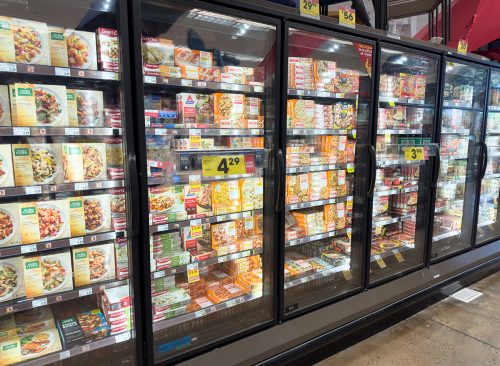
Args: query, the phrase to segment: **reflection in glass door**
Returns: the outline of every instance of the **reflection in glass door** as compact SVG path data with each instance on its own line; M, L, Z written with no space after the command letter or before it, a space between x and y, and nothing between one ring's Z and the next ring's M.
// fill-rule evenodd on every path
M370 283L376 282L401 273L422 264L424 257L426 210L429 194L429 158L435 154L430 145L435 112L438 62L437 58L404 50L381 47L380 78L378 109L378 123L376 137L376 166L372 213L370 272Z
M496 69L492 69L490 74L489 97L489 101L487 109L487 121L485 135L486 150L487 154L483 155L483 171L481 172L482 178L479 202L476 245L480 245L485 243L500 236L499 196L500 192L500 88L500 71Z
M440 128L440 167L437 182L433 225L431 259L435 260L470 247L472 243L473 221L477 183L479 173L480 139L484 114L483 110L486 89L487 69L447 59L444 80L441 123Z

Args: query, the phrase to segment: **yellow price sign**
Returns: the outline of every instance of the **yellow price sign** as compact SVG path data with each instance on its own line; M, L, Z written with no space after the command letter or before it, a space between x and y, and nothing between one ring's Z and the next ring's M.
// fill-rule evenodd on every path
M406 147L405 152L404 150L405 156L405 160L412 161L420 160L424 160L424 148L422 147L418 147L415 146L411 147Z
M203 176L208 177L230 175L246 174L246 167L244 155L232 155L230 156L202 156L202 172Z
M202 231L202 225L192 225L190 228L191 235L192 236L190 237L194 239L199 238L203 236Z
M355 10L341 6L339 8L339 22L340 24L345 26L355 28L356 18Z
M394 251L394 255L397 260L397 261L401 263L401 262L405 261L404 257L402 255L399 251Z
M388 133L385 133L384 141L387 143L390 143L391 141L391 133L387 132Z
M457 52L462 54L466 54L467 53L468 43L466 40L460 39L459 40L457 47Z
M344 270L343 273L344 276L347 281L352 280L350 279L354 279L353 278L352 274L350 270Z
M393 101L389 101L388 104L390 107L395 107L395 102Z
M190 136L189 139L190 145L190 149L200 149L201 147L201 136Z
M387 267L385 261L382 259L380 255L375 255L374 258L381 269L385 268Z
M191 283L196 282L200 280L200 276L199 272L198 263L197 262L187 265L187 269L188 283Z
M320 18L320 15L319 0L300 0L300 15L303 16L318 19Z
M376 226L375 229L375 234L377 235L381 235L382 233L382 226Z

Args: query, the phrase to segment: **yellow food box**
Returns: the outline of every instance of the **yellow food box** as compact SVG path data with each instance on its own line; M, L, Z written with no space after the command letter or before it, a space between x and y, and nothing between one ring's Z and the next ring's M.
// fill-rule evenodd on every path
M15 334L14 336L3 339L0 340L0 366L5 366L20 362L21 360L21 345L19 337Z
M12 18L8 17L0 16L0 62L16 62L15 51L14 39L14 35L12 29Z
M213 210L215 215L226 214L231 213L238 212L242 211L240 190L237 179L233 181L213 182L212 185L212 190Z
M324 172L312 172L309 177L310 183L309 196L309 200L313 201L325 199L329 199L329 191L327 177L327 172L323 171Z
M114 248L113 243L107 243L107 244L85 247L72 248L73 270L74 279L76 287L100 282L110 280L115 278L115 267Z
M77 143L62 143L62 154L64 173L64 182L79 182L84 181L84 176L83 159L82 155L83 153L83 149L81 145Z
M235 221L229 221L224 223L214 224L211 225L212 243L212 248L215 249L218 247L230 245L235 245L237 242L237 236L236 225Z
M0 271L13 280L10 283L10 288L4 287L2 295L0 299L0 303L10 301L25 296L25 290L23 276L23 259L20 255L19 257L4 258L0 260ZM2 325L2 317L0 317L0 337L1 339L4 331L5 324Z
M216 126L220 128L245 128L246 123L245 116L245 96L242 94L220 93L214 93L214 121Z
M29 64L50 65L50 52L49 35L46 23L32 21L28 20L12 18L12 31L14 35L15 56L15 62Z
M22 244L29 244L41 241L40 240L40 234L38 217L37 204L36 202L18 202L20 224L21 238Z
M50 43L50 65L58 67L68 67L68 53L67 48L66 37L64 33L64 28L55 27L49 26L48 28Z
M74 89L68 89L66 90L67 94L67 102L68 118L68 122L69 126L76 127L78 127L78 112L77 99L76 90Z
M81 236L86 235L85 218L84 201L84 197L69 197L68 199L70 223L70 232L72 237Z
M0 126L10 126L12 125L10 109L10 105L9 88L7 85L0 85ZM0 23L1 25L1 20Z

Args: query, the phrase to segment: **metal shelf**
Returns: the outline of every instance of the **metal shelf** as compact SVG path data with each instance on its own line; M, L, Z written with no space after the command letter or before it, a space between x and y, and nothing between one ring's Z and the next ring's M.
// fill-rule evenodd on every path
M377 132L378 135L383 135L387 134L396 135L403 135L412 134L410 135L416 134L423 135L428 134L431 132L424 132L423 129L379 129ZM430 130L430 128L432 126L428 126Z
M151 85L172 86L199 89L220 90L235 91L239 92L256 93L263 94L264 86L252 86L248 85L227 83L208 81L201 81L188 79L170 78L159 76L152 76L144 75L144 83L147 85Z
M404 245L400 246L400 247L388 250L380 254L372 255L371 254L370 261L370 262L374 262L378 260L380 258L375 258L376 256L381 258L382 259L383 259L396 255L396 253L402 253L411 249L414 249L414 247Z
M287 130L287 136L296 136L319 135L344 135L356 137L356 129L347 130L345 129L332 129L310 128L291 128Z
M243 258L262 253L263 249L261 248L255 248L249 250L212 258L206 260L195 262L188 264L157 271L151 273L151 278L154 279L160 278L180 273L186 272L188 267L194 263L198 263L198 268L202 269L211 265L232 261L241 258Z
M459 209L463 209L464 200L456 200L444 206L435 208L435 213L439 213L454 209L455 206L461 206L463 207Z
M264 136L264 129L230 129L208 128L160 128L146 127L146 135L153 135L160 136L165 135L188 136Z
M470 130L468 129L450 129L443 127L441 130L441 134L455 134L459 135L468 136L470 135Z
M413 186L398 188L380 191L376 191L373 193L374 197L379 197L405 193L414 192L418 191L418 185ZM414 184L418 184L418 182L413 182Z
M337 236L349 233L353 230L350 228L346 228L344 229L336 230L311 236L296 239L285 242L285 247L291 247L297 245L299 245L323 239Z
M500 106L489 106L488 109L489 112L500 112Z
M170 319L163 320L153 323L153 331L156 332L161 330L166 329L175 325L183 323L223 310L230 308L234 306L254 300L262 297L262 295L249 294L232 299L225 302L214 305L195 312L190 313L186 314Z
M41 65L14 63L0 63L0 72L14 73L32 75L66 77L82 79L105 80L112 80L114 81L119 80L119 73L115 72L90 70L61 67L57 67Z
M332 267L317 273L286 282L284 284L284 288L285 290L289 288L293 287L322 278L327 277L335 273L345 271L350 269L350 264L348 263L338 266Z
M372 228L374 228L384 226L403 221L409 219L413 219L415 218L415 214L409 214L405 215L391 218L390 219L380 220L379 221L373 220L372 224Z
M457 230L448 232L435 236L433 236L432 241L432 242L436 242L444 239L459 235L461 234L461 230Z
M353 100L358 99L358 93L338 93L326 91L306 90L300 89L296 89L288 88L288 96L298 96L315 97L319 98L340 99L349 99Z
M122 136L122 128L94 127L0 127L0 136L19 136L23 137L30 136Z
M443 107L449 109L457 109L474 111L483 112L483 110L484 109L480 108L473 107L467 104L460 103L448 101L443 101Z
M202 183L225 180L234 180L244 178L260 177L264 174L261 168L256 168L256 172L254 173L223 175L218 176L208 177L203 176L201 172L193 171L190 173L193 175L197 174L201 176L201 181ZM189 175L184 174L182 175L178 175L173 177L172 179L161 176L157 177L152 177L148 178L148 185L157 185L166 184L166 182L174 182L174 184L178 184L189 183Z
M262 214L264 209L258 209L256 210L248 211L208 217L188 220L165 224L157 224L150 226L149 233L154 233L172 230L190 226L211 223L215 223L238 219L252 216L253 215Z
M324 171L335 170L348 169L349 172L354 171L355 165L354 163L348 163L346 164L327 164L310 166L288 167L286 169L286 174L300 173L311 172Z
M468 156L466 155L459 155L457 156L442 156L441 159L442 162L445 161L461 160L468 159Z
M327 204L331 204L349 201L349 200L353 200L353 196L342 196L340 197L332 198L324 200L313 201L301 203L286 205L285 209L289 210L293 210L313 207L322 206Z
M7 187L0 189L0 197L4 198L31 195L47 194L65 192L84 191L91 190L117 188L124 187L124 180L108 180L106 181L94 181L90 182L68 183L48 185L42 185L19 187Z
M414 106L428 108L434 108L434 105L426 103L425 100L420 99L406 98L389 97L385 96L380 96L379 99L379 103L392 103L401 105Z
M417 165L423 164L427 161L423 160L406 160L403 156L402 158L396 159L391 159L377 160L376 165L377 163L377 167L385 167L397 165L414 165L419 164Z
M493 174L484 174L486 175L482 178L485 179L491 179L500 178L500 173L493 173L495 174L491 173Z
M113 231L111 232L99 233L95 234L56 240L31 244L25 244L16 246L1 248L0 251L0 258L2 258L20 255L47 251L52 250L72 247L81 245L92 244L115 239L118 236L123 235Z
M0 315L3 315L39 307L73 299L89 296L105 289L126 285L128 280L114 281L100 283L89 286L85 286L72 290L33 299L17 300L12 303L8 303L0 305Z

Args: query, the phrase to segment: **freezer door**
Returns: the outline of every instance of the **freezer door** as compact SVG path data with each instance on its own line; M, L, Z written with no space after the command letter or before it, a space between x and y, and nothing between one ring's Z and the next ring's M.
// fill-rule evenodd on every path
M488 72L487 68L446 59L442 101L442 111L440 125L440 166L435 197L432 239L431 259L436 260L472 247L474 229L472 224L474 218L476 193L480 169L479 165L484 146L480 141L482 130L484 114L484 105Z
M51 364L80 365L95 362L108 365L119 365L136 362L134 315L134 297L131 234L127 225L130 221L131 186L126 156L133 153L133 147L126 142L130 140L129 116L125 101L130 101L130 91L126 90L128 50L122 41L128 30L121 26L128 15L113 1L40 0L36 1L3 1L0 9L0 234L0 364L47 365Z
M480 173L482 178L480 191L476 243L476 245L482 245L500 236L499 208L498 204L500 189L500 127L500 87L500 70L496 69L491 69L490 74L489 95L487 111L487 118L485 134L485 144L486 154L483 153L482 159L482 165L483 169Z
M286 60L288 70L285 161L286 165L286 192L285 197L283 277L284 307L285 316L295 314L306 309L360 289L362 285L364 249L363 213L365 209L367 175L366 156L368 143L369 115L372 85L374 45L365 41L352 39L335 33L311 31L291 24L287 31L288 42Z
M378 113L375 143L376 150L371 231L371 248L369 264L370 272L369 279L372 284L409 271L423 264L429 206L431 167L437 151L431 143L436 106L438 71L439 59L424 53L382 45L380 55Z
M273 321L274 311L273 282L275 197L274 187L276 100L278 22L210 5L194 6L187 2L141 1L142 64L144 95L144 129L149 205L149 243L144 243L144 249L149 257L148 289L151 303L150 312L152 351L155 363L176 360Z

